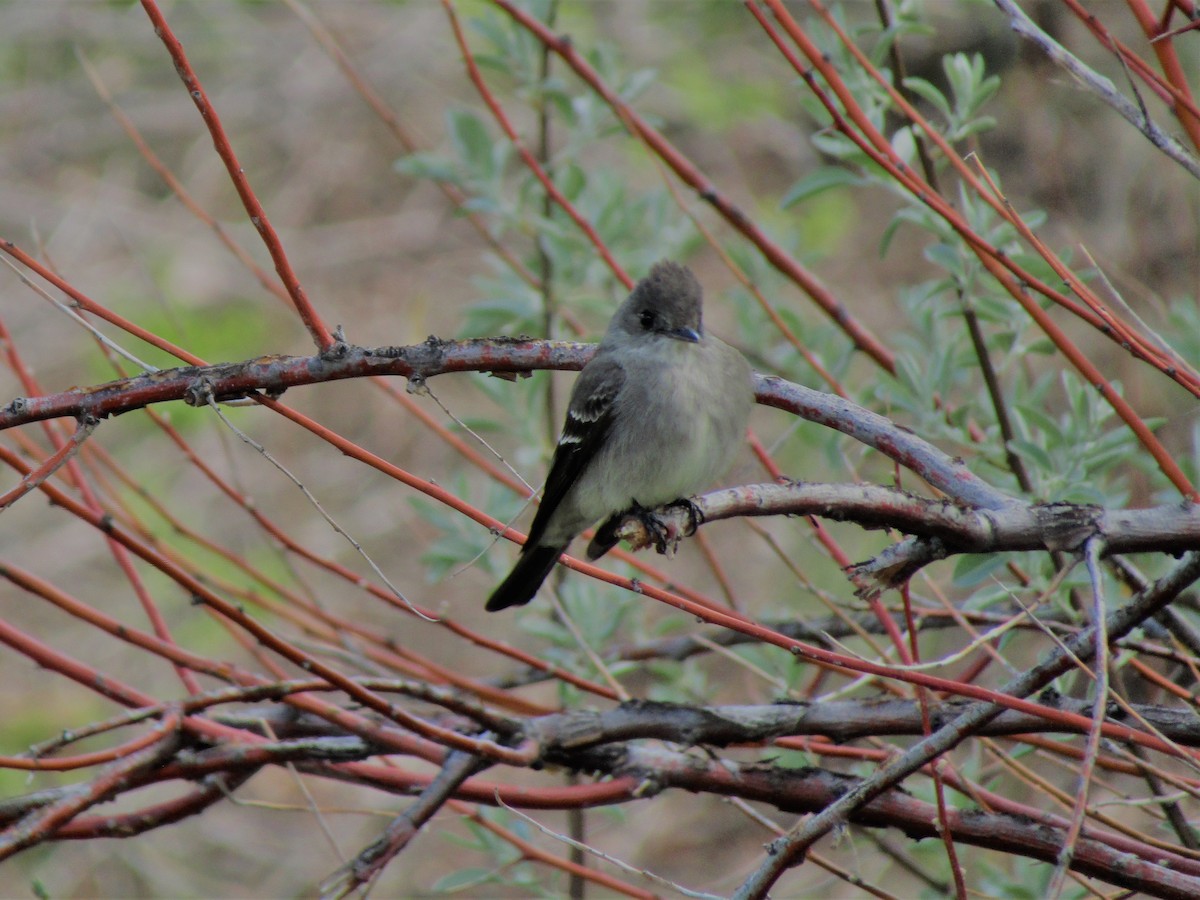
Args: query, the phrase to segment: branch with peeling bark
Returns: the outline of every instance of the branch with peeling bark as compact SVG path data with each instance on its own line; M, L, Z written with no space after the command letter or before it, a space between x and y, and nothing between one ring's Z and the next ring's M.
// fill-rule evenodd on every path
M774 377L756 375L757 401L836 430L881 452L913 472L947 498L934 500L880 485L799 483L747 485L711 493L695 500L692 508L665 508L655 516L662 530L651 534L643 517L629 517L618 533L636 548L656 544L663 553L694 529L695 522L746 516L807 515L855 522L868 529L891 529L913 536L850 571L860 591L896 586L926 563L954 554L1032 550L1075 551L1090 537L1100 538L1107 554L1148 551L1178 553L1200 547L1200 507L1187 503L1132 510L1112 510L1077 504L1026 504L992 487L955 459L896 423L847 400ZM316 357L268 356L222 365L181 367L45 396L16 398L0 411L0 430L67 415L90 422L159 403L181 401L189 404L278 396L289 388L344 379L385 375L403 376L414 383L445 373L486 372L504 376L540 369L579 369L592 357L594 344L500 338L447 341L431 337L420 345L368 348L339 343Z
M525 734L557 752L625 740L652 738L684 745L723 746L760 743L787 736L821 736L840 743L879 735L919 735L923 734L922 709L917 700L879 699L701 707L649 701L632 701L603 712L580 710L532 719L525 727ZM1200 746L1200 717L1193 711L1160 706L1136 705L1131 712L1165 737L1183 746ZM976 731L976 736L1005 736L1036 732L1086 733L1082 723L1008 709ZM931 726L937 729L970 707L970 701L955 700L926 704ZM1074 716L1091 716L1091 701L1049 695L1038 698L1045 707Z
M852 580L864 591L896 586L925 564L955 554L1046 550L1076 552L1091 538L1102 540L1106 554L1141 552L1180 553L1200 548L1200 506L1186 502L1141 509L1109 509L1077 503L1031 504L1012 502L998 508L971 508L947 499L933 500L893 488L870 484L827 484L792 482L784 484L752 484L716 491L694 499L690 509L673 505L654 512L655 528L648 527L645 516L629 515L616 532L636 549L654 545L667 554L680 539L692 533L695 523L748 516L804 515L853 522L867 529L889 529L913 536L849 570Z
M508 377L538 369L577 370L596 352L593 344L493 337L451 342L432 337L418 345L370 348L339 343L318 356L298 357L271 355L235 363L174 368L45 396L16 398L0 410L0 430L60 417L101 419L160 403L182 401L193 406L216 401L278 396L290 388L352 378L393 375L417 382L446 373L486 372ZM758 402L835 429L882 452L961 504L995 510L1017 502L977 477L963 463L886 418L842 398L770 376L757 375L754 382Z
M814 766L795 768L768 760L744 762L679 748L767 744L789 736L823 735L842 742L872 734L920 734L924 727L919 703L909 699L701 707L634 701L604 712L576 711L512 721L543 748L539 762L605 776L600 784L550 788L526 786L518 789L481 780L476 772L480 762L469 755L447 750L439 775L417 775L395 759L385 766L370 761L382 748L313 717L286 716L276 707L216 716L231 725L254 723L282 738L253 748L222 744L199 752L168 742L155 747L157 766L136 771L135 786L202 778L218 772L236 784L264 766L294 764L300 771L402 793L419 792L418 798L371 849L335 877L336 888L369 881L379 854L404 846L417 824L453 797L484 803L546 809L644 800L671 788L754 800L791 813L816 813L862 784L862 779ZM1155 849L1111 829L1092 827L1077 844L1072 867L1118 885L1162 896L1185 896L1200 883L1200 862L1166 850ZM945 821L957 840L1053 861L1067 828L1067 819L983 792L988 809L954 810ZM867 827L897 827L914 837L934 837L938 820L932 804L895 789L883 792L851 813L850 823ZM1200 744L1200 721L1193 712L1138 705L1135 715L1178 744ZM1060 722L1007 709L974 733L1001 737L1031 731L1082 731ZM54 808L72 798L74 789L64 788L31 796L27 805L11 799L3 812L8 820ZM966 703L930 703L927 712L936 728L963 712ZM1054 696L1040 699L1065 714L1087 715L1091 702ZM98 819L78 820L49 840L86 836L105 824Z

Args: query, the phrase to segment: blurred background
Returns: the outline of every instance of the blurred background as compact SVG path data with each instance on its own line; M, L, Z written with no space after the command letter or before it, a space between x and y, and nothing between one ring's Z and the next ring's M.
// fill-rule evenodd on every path
M937 392L966 410L971 387L956 378L955 333L920 293L938 278L929 233L898 214L912 201L865 181L797 193L805 178L835 158L809 95L742 5L700 0L592 0L532 5L753 220L822 280L837 300L901 354L902 384L890 385L821 312L753 253L687 188L672 197L661 169L557 59L548 64L553 90L530 92L542 58L489 3L454 4L486 77L529 146L536 149L544 110L552 168L634 278L663 256L686 260L705 283L709 326L744 351L758 370L830 388L777 332L698 229L709 228L854 398L896 418L953 454L973 454L963 430L927 401ZM594 340L626 290L561 215L548 214L468 79L444 6L431 2L310 2L307 7L391 110L418 150L406 151L287 3L162 3L315 307L353 343L372 346L501 334ZM263 269L272 270L196 111L140 5L126 2L7 0L0 7L0 237L14 241L97 301L212 362L314 351L305 329L180 201L135 146L88 75L87 67L189 194ZM1197 359L1197 185L1136 133L1016 38L990 3L936 1L901 4L900 13L926 23L901 37L909 74L947 87L944 53L973 54L1000 85L981 113L993 120L960 143L998 175L1012 205L1042 220L1038 235L1084 269L1093 258L1132 309ZM205 814L133 839L41 845L5 865L4 896L315 896L315 884L373 838L405 800L308 778L309 800L286 771L270 769ZM258 408L226 413L294 473L410 599L564 664L577 656L545 611L483 619L482 602L515 551L475 525ZM149 512L146 496L279 578L295 578L316 601L482 679L513 675L512 662L471 649L318 571L297 575L288 557L140 412L103 423L94 438L137 482L111 487L167 543L177 530ZM632 864L716 893L729 893L755 864L765 838L714 798L673 795L645 807L589 815L592 838ZM367 382L348 381L291 391L284 401L371 451L507 522L522 502L447 450L427 426ZM819 594L849 595L839 568L795 522L762 522L770 541L733 522L711 528L714 552L755 615L826 615ZM435 397L538 487L573 375L543 373L512 383L473 374L432 379ZM116 617L141 622L130 588L93 530L29 496L0 520L0 553ZM161 410L200 457L313 552L370 573L291 482L204 411L176 404ZM91 338L6 269L0 271L0 317L46 393L118 377ZM13 754L62 730L115 714L114 706L4 650L0 654L0 752ZM106 671L172 697L179 689L169 668L0 584L2 615ZM758 409L752 427L788 475L806 480L892 480L892 463L776 412ZM1193 399L1076 322L1065 324L1193 471ZM465 861L487 867L479 836L446 812L380 880L376 896L425 896ZM628 673L634 695L732 702L769 699L774 691L727 661L709 659ZM600 645L679 631L678 617L569 577L562 587ZM1133 458L1120 470L1047 474L1039 498L1106 499L1142 506L1170 496L1155 473ZM216 658L247 656L149 567L144 573L180 642ZM930 890L877 846L898 836L855 831L829 854L900 892ZM1057 2L1028 2L1024 8L1063 44L1119 81L1122 74ZM552 283L553 306L512 272L439 188L439 179L464 189L495 240ZM511 881L463 887L469 896L562 892L541 870L512 866ZM1032 385L1060 368L1021 321L1009 340ZM690 541L675 561L647 560L717 597L722 588ZM862 896L818 872L787 881L791 896ZM843 524L829 526L852 559L868 557L887 539ZM0 772L5 797L73 779ZM1050 418L1070 409L1077 394L1057 381L1037 396ZM805 679L788 660L765 653L761 662L790 687ZM878 23L875 5L860 1L838 8L850 25ZM727 483L768 480L747 449ZM981 451L970 463L1006 491L1011 477ZM1145 51L1145 41L1111 4L1106 24ZM241 578L225 560L189 547L216 578ZM173 365L165 354L117 334L134 354L156 366ZM549 705L579 699L546 683L525 694ZM454 433L466 433L425 395L410 400ZM0 369L0 398L24 393L12 370ZM775 550L804 567L805 587L783 572ZM1057 451L1079 455L1075 433L1064 425ZM321 806L331 839L316 827L309 802ZM146 792L121 800L125 808L154 799ZM912 845L903 853L937 855L940 848Z

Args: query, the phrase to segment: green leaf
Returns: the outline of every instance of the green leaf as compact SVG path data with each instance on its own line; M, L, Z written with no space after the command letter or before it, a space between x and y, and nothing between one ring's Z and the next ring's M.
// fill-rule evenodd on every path
M898 230L905 221L901 218L894 215L888 223L880 240L879 252L880 258L885 257L890 246L890 244Z
M453 871L439 879L428 889L434 894L456 892L485 883L494 877L492 870L480 867L468 867Z
M948 245L944 243L935 243L925 247L924 254L926 259L949 272L957 279L961 281L965 278L964 260L961 245Z
M655 82L658 76L657 70L650 68L643 68L629 74L622 84L619 91L621 99L628 103L637 99Z
M448 111L446 116L448 133L456 152L473 176L488 180L495 174L493 150L493 141L487 129L480 118L470 111L453 109Z
M954 584L959 587L973 587L990 578L993 573L1005 565L1006 560L1004 554L964 554L958 558L953 573Z
M786 209L811 197L833 188L857 186L864 184L864 179L847 169L834 166L825 166L797 181L786 193L780 203L781 208Z
M951 107L945 96L937 87L927 80L916 77L904 78L902 83L905 88L930 103L948 120L951 116Z
M1015 453L1026 461L1031 463L1039 470L1043 472L1053 472L1056 468L1052 457L1041 446L1030 441L1015 438L1007 444Z
M432 153L419 152L400 158L394 163L394 167L397 172L419 178L423 178L441 182L460 183L461 179L458 172L450 161L443 157Z

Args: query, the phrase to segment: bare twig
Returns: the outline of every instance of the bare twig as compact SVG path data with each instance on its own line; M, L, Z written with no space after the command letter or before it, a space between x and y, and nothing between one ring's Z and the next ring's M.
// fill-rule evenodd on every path
M845 820L849 814L957 744L999 714L1000 707L989 702L974 705L951 724L937 731L848 791L818 814L804 821L785 837L773 843L766 859L742 885L736 895L739 900L762 897L783 872L801 858L809 846ZM1109 639L1119 637L1164 606L1200 577L1200 553L1193 552L1186 555L1170 572L1124 606L1109 615L1105 624ZM1056 652L1029 671L1007 683L1001 690L1011 696L1025 696L1039 689L1070 667L1067 653ZM1068 639L1066 645L1072 655L1082 657L1094 653L1098 627Z
M997 7L1007 16L1014 31L1044 52L1049 59L1069 73L1082 86L1112 108L1147 138L1154 146L1196 178L1200 178L1200 161L1184 146L1160 129L1145 113L1144 108L1134 104L1118 91L1110 80L1096 72L1055 41L1033 22L1014 0L993 0Z
M440 772L411 806L393 820L378 839L322 884L321 896L342 898L376 880L388 863L405 848L421 827L440 810L463 782L487 766L486 762L475 756L459 751L448 753Z

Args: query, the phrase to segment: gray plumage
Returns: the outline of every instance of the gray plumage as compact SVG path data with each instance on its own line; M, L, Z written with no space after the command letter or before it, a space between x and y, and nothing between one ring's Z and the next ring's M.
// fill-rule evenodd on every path
M656 264L617 310L593 359L584 367L572 391L565 421L543 492L543 498L515 568L487 601L489 612L529 602L574 536L603 520L607 526L637 507L649 509L688 497L710 485L727 470L742 441L754 399L750 367L738 351L703 331L701 287L689 268L665 260ZM588 559L600 558L617 541L604 526L588 547Z

